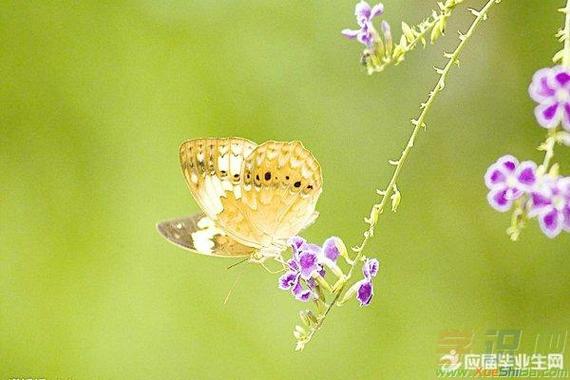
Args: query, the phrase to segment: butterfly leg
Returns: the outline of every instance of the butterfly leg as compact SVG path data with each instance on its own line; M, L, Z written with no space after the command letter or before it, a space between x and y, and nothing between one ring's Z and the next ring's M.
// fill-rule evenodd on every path
M259 263L268 273L273 274L278 274L284 272L284 270L283 268L276 270L272 270L266 266L266 264L262 262Z

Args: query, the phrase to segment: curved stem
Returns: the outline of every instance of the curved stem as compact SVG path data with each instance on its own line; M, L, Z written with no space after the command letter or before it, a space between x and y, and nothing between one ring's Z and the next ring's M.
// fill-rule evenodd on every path
M487 13L492 6L498 1L494 0L489 0L480 11L472 11L477 16L466 33L460 35L460 43L452 54L444 54L448 61L443 69L436 69L440 76L434 88L430 93L426 102L421 105L422 111L417 119L411 120L414 127L406 145L397 163L392 176L388 184L382 192L382 198L380 203L374 205L372 215L376 209L379 215L384 209L388 200L391 196L396 188L397 181L406 160L413 146L421 127L425 127L424 121L433 103L437 96L445 87L445 81L453 64L458 64L458 58L462 51L466 43L471 37L480 23L487 18ZM369 228L364 234L364 238L358 246L354 248L357 255L355 259L355 263L361 258L362 252L373 233L377 222L377 218L371 218ZM354 266L353 265L349 274L350 275Z
M395 166L393 174L384 190L382 192L382 197L380 202L373 205L370 218L368 219L369 227L364 233L364 237L360 244L352 249L357 253L345 279L345 285L350 279L357 263L361 262L362 254L369 240L373 235L379 216L384 209L388 201L396 190L397 181L408 156L412 148L421 128L426 126L424 121L433 103L437 96L445 87L445 81L453 65L458 63L458 59L466 43L471 37L481 22L487 18L487 13L492 6L500 1L494 0L489 0L480 11L471 10L476 17L465 34L460 34L460 42L453 53L444 55L449 60L443 69L435 69L440 76L434 88L430 93L426 102L421 105L422 110L418 118L411 121L414 127L405 147L401 153L400 157ZM332 308L338 301L344 290L345 286L342 286L336 293L334 298L328 306L315 327L309 333L304 343L308 343L319 329Z
M570 67L570 0L568 0L564 9L562 9L562 12L565 13L565 24L563 32L564 34L564 42L562 64L566 67Z
M547 172L550 166L551 161L554 156L554 149L556 141L556 129L554 128L548 131L549 132L545 141L541 146L545 153L542 165L545 174Z

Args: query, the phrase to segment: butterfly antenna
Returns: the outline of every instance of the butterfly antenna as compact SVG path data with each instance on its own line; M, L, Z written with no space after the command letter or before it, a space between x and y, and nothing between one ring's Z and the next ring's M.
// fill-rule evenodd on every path
M228 270L239 265L240 264L241 264L249 260L249 258L244 258L246 259L243 259L237 262L232 264L226 268Z
M231 295L233 291L236 287L240 279L243 272L243 270L239 272L237 277L233 284L229 290L224 300L224 303L222 304L226 305L228 302ZM242 262L238 262L236 265ZM243 268L245 268L244 266Z

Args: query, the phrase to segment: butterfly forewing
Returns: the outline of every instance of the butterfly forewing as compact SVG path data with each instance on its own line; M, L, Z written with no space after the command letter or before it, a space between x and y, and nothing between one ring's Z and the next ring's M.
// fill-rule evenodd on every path
M266 246L273 242L285 240L294 235L313 221L316 216L315 206L322 189L322 177L319 164L310 152L299 141L287 142L268 141L260 145L245 159L242 170L242 200L247 206L244 210L246 218L262 236L262 245Z
M245 158L250 155L256 145L249 140L238 138L226 138L224 139L195 139L184 142L180 147L180 162L188 185L194 197L206 215L207 215L229 234L242 243L251 246L260 248L261 233L248 221L241 198L242 168Z
M216 226L214 222L203 213L199 213L192 216L179 218L159 223L157 226L158 231L169 241L181 247L203 255L226 257L250 257L255 251L255 249L244 245L227 236L223 230Z

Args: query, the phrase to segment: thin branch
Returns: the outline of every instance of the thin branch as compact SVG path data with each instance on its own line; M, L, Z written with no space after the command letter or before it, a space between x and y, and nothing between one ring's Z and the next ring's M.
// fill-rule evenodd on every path
M558 10L565 14L565 19L564 28L558 31L557 37L559 37L559 41L563 42L563 49L557 53L553 59L556 62L560 62L565 68L570 68L570 0L567 0L566 7ZM544 151L544 158L541 167L543 173L547 173L550 167L551 160L554 156L554 151L558 138L557 134L558 126L557 127L550 129L544 142L540 145L538 149Z
M363 233L364 237L360 244L352 249L356 254L345 280L345 285L349 281L357 264L361 262L363 251L369 240L373 235L379 218L387 204L389 199L393 199L393 195L397 191L397 181L408 156L413 146L420 129L425 126L424 121L434 101L440 92L444 89L446 80L449 72L454 64L458 64L458 59L466 43L472 36L474 32L482 21L487 19L487 14L490 8L501 0L489 0L480 11L472 10L472 12L476 17L465 34L460 34L460 42L453 53L443 55L448 59L447 63L443 69L435 69L440 76L434 88L430 93L426 102L421 105L421 112L418 118L411 121L414 127L405 147L402 152L400 158L394 163L395 168L391 178L384 190L379 192L382 196L381 201L373 205L371 212L370 217L366 219L369 224L369 228ZM346 286L342 286L337 292L314 328L310 330L303 344L308 343L323 324L326 317L332 308L338 301Z
M570 0L568 0L565 7L562 11L565 15L565 26L563 31L564 39L564 48L563 46L564 51L562 60L562 64L566 67L570 67Z

